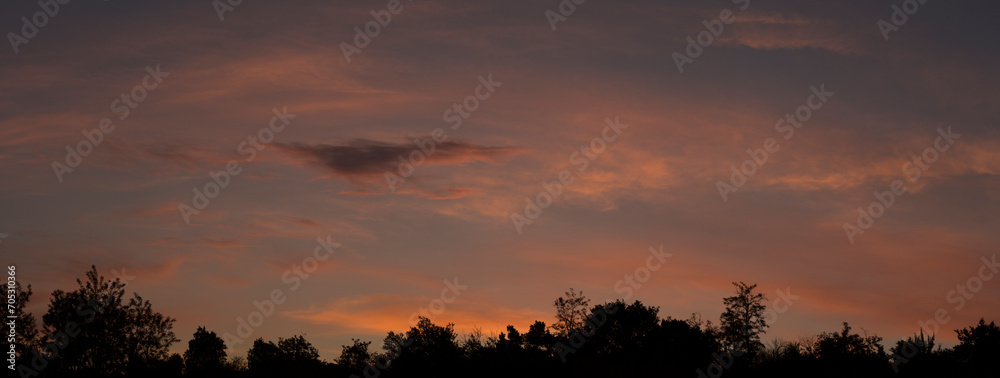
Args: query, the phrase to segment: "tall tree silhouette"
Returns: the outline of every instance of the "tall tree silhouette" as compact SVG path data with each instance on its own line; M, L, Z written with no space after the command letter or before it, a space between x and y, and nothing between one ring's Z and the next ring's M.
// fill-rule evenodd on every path
M569 292L565 292L566 298L560 297L553 304L556 310L556 322L553 326L557 336L565 338L575 330L582 328L587 318L589 301L581 290L578 294L572 287Z
M736 288L736 295L724 298L723 302L727 308L720 318L721 332L727 346L730 350L745 354L752 358L763 346L760 335L765 333L768 326L763 316L766 307L764 303L766 297L761 293L754 292L757 284L749 285L741 281L732 283Z

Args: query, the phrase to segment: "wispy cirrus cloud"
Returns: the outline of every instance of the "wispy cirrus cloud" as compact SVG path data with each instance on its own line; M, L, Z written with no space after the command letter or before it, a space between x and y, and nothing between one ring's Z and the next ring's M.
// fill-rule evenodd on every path
M859 54L865 51L863 46L864 34L859 33L856 27L844 24L835 19L814 17L778 12L751 12L736 18L732 34L724 34L719 40L724 44L739 45L761 50L804 49L808 48L824 50L839 54Z
M247 247L247 245L235 239L221 238L202 238L199 240L184 240L172 237L165 237L148 243L147 245L152 246L179 247L202 246L216 248L230 248Z

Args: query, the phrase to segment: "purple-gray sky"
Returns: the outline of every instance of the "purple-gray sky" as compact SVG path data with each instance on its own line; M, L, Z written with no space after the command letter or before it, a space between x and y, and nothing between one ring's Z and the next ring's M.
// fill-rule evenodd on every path
M389 5L383 1L244 1L219 17L212 1L71 1L25 39L22 19L43 11L36 0L5 2L0 25L9 42L0 59L0 231L0 253L38 293L30 309L40 316L53 289L71 289L92 263L106 275L131 274L128 288L151 300L155 309L176 318L181 351L198 325L227 334L276 288L289 298L250 337L273 339L303 332L331 360L353 336L380 342L388 330L406 330L414 312L432 303L455 277L467 287L432 320L489 333L553 319L552 301L573 286L597 302L631 295L673 317L717 319L734 281L756 282L770 298L785 289L798 297L764 336L788 339L839 329L843 320L892 340L917 332L917 324L945 308L951 318L937 337L947 344L956 341L953 330L1000 313L999 284L986 278L977 292L948 294L980 274L981 258L994 256L1000 243L1000 116L999 112L1000 5L976 1L929 1L893 25L893 1L586 1L552 27L545 11L561 12L559 1L405 1L362 49L355 45L355 26L361 30ZM342 245L292 290L295 274L282 276L312 256L319 236ZM858 226L858 207L867 208L898 179L906 190L865 230ZM196 214L182 209L233 160L227 186ZM639 286L615 284L646 264L650 246L673 254ZM388 186L386 172L400 175L399 160L439 139L405 179ZM524 211L565 169L569 175L540 215ZM731 170L768 145L772 150L738 188ZM102 139L75 168L67 162L67 145L75 150L86 137ZM696 57L687 56L688 38L709 40L706 24L720 26ZM245 354L250 342L230 346L230 353ZM679 73L675 52L691 58ZM343 42L358 49L345 60ZM885 39L879 20L893 26ZM729 9L729 23L714 22Z

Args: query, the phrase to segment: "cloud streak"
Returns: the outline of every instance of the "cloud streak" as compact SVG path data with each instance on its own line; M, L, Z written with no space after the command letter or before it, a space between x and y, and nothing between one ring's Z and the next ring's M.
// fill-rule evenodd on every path
M355 139L342 144L313 144L301 143L279 144L281 150L298 161L321 169L332 176L346 179L355 184L373 184L383 180L386 173L410 176L411 172L420 172L419 165L455 166L478 162L490 164L501 164L502 158L522 153L527 150L517 147L490 147L463 141L445 141L422 150L415 144L382 142L365 139ZM425 197L438 199L451 198L461 198L472 191L466 188L445 188L429 193L421 193Z

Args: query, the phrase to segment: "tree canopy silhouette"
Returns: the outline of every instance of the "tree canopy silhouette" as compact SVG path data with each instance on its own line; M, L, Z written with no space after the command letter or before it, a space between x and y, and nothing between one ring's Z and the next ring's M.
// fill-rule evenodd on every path
M125 285L120 280L108 281L93 266L74 291L54 291L40 331L32 327L36 319L24 310L33 293L16 285L17 335L23 341L17 345L16 371L20 377L146 377L365 377L575 377L799 377L998 377L995 363L1000 353L1000 327L983 319L973 326L956 330L960 344L953 348L935 347L935 336L921 332L896 343L888 356L878 335L864 330L859 333L844 321L842 329L791 342L775 340L765 347L760 338L769 325L764 320L766 296L756 292L756 284L734 283L737 292L721 301L726 307L717 326L695 314L685 321L661 316L661 308L636 301L615 300L590 306L589 298L572 289L553 302L555 322L550 326L538 319L523 332L512 325L493 337L477 330L460 338L453 324L438 325L423 316L405 332L388 331L379 353L371 347L372 342L354 338L334 362L322 361L316 347L301 334L272 341L257 338L243 357L229 355L223 339L205 327L197 327L183 355L168 354L168 347L177 340L172 331L173 319L152 310L152 304L135 294L126 301Z
M86 273L86 280L77 280L79 287L71 292L56 290L53 294L48 310L42 317L45 336L41 343L47 345L41 349L52 366L39 365L43 369L54 371L119 375L130 369L141 369L167 358L169 345L179 341L172 331L174 319L153 311L151 303L135 294L126 301L125 284L119 279L110 281L99 275L95 267Z
M214 332L207 331L205 327L198 327L192 338L188 343L188 350L184 353L185 369L186 373L193 376L215 376L220 374L226 367L226 347L223 340Z

